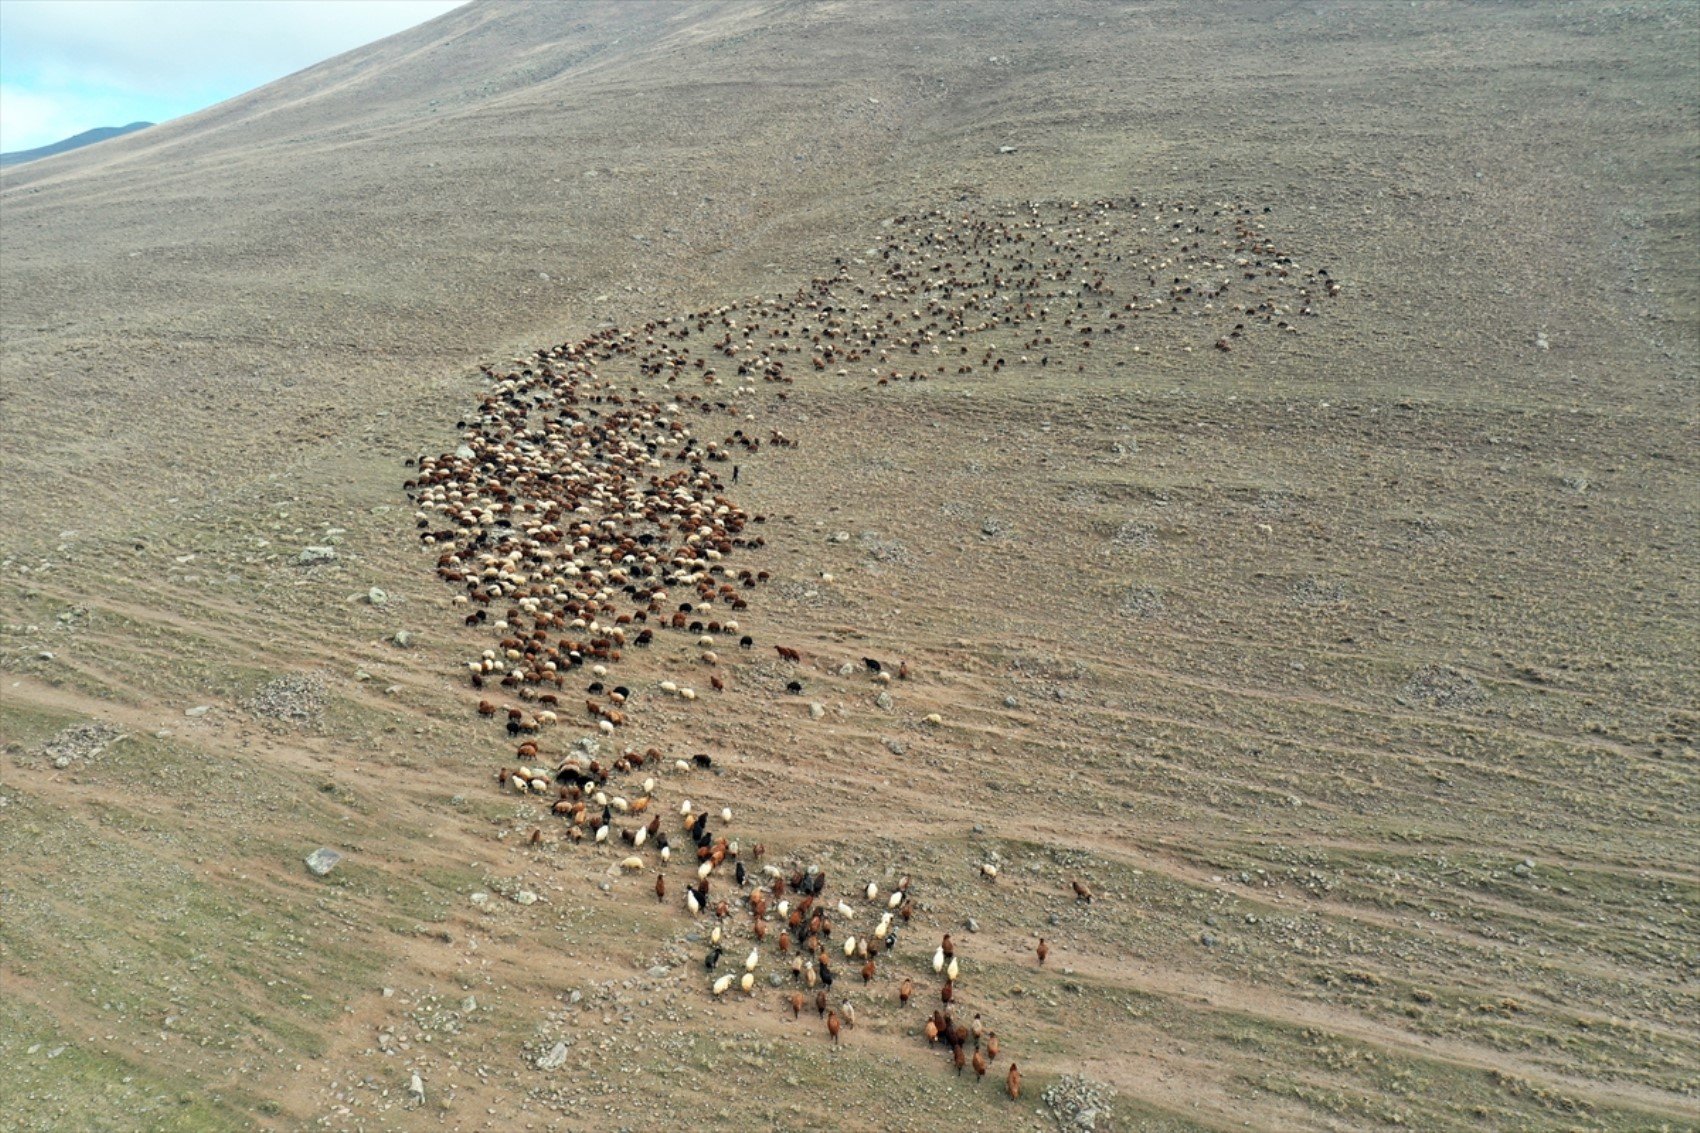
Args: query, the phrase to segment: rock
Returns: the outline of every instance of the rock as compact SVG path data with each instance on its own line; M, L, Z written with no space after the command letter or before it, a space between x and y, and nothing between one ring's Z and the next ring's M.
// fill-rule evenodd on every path
M893 699L888 692L882 690L876 697L876 705L883 710L890 711L894 705Z
M326 545L306 546L300 553L297 560L300 565L314 565L331 562L338 558L338 553L334 547Z
M837 672L840 677L849 677L853 675L855 671L855 667L853 663L847 661L840 665Z
M535 1060L534 1065L538 1070L549 1071L558 1069L564 1065L568 1054L568 1045L564 1042L557 1042L549 1051L541 1055Z
M487 905L490 899L489 893L481 891L470 894L469 900L473 903L481 907Z
M998 535L1003 529L1001 521L996 516L989 516L982 522L981 531L984 536L990 537Z
M46 650L42 650L37 655L37 660L47 661L51 661L55 659L55 655L52 651Z
M1213 947L1217 944L1217 939L1215 935L1209 932L1204 932L1200 937L1200 943L1207 947Z
M971 933L977 933L981 930L979 924L976 918L971 916L966 919L966 924L967 930Z
M512 900L517 904L524 906L528 906L536 903L539 899L537 894L529 890L519 890L513 895Z
M892 754L900 756L905 755L907 750L907 745L903 742L894 738L889 738L885 740L885 745Z
M1512 871L1517 877L1526 878L1531 876L1533 872L1533 866L1531 861L1526 859L1514 866Z
M386 605L389 599L387 592L377 586L373 586L368 591L366 597L369 604L373 606L382 606Z
M809 712L811 719L821 719L826 713L825 705L818 701L809 703Z
M461 1008L464 1013L470 1014L476 1011L478 1005L475 997L470 995L462 1001Z
M845 531L839 531L833 537L833 542L841 544L848 542L851 537L849 532Z
M415 1104L423 1104L425 1100L424 1084L419 1074L415 1072L410 1076L409 1095Z
M305 857L305 862L310 871L318 876L327 876L342 859L342 855L335 851L328 848L320 847Z
M456 448L455 455L462 460L472 460L476 458L476 454L472 448L468 445L462 444Z
M1019 700L1013 695L1007 695L1003 701L1004 707L1012 709L1019 707Z
M652 979L659 979L664 978L669 974L670 970L666 965L656 965L649 968L647 972L648 977Z
M366 682L372 680L372 675L364 669L357 669L354 674L354 679L358 682Z
M1017 147L1008 145L1000 145L997 152L1001 155L1009 155L1018 152Z
M396 646L404 648L411 647L415 639L413 634L409 631L404 629L396 632L391 639Z
M210 706L200 705L185 710L184 715L191 718L196 718L204 716L210 712Z

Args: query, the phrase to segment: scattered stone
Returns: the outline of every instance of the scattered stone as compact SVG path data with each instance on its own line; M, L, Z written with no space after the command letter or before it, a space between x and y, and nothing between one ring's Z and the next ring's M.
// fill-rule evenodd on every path
M210 706L200 705L185 710L184 715L187 717L196 718L204 716L210 712Z
M1019 700L1013 695L1008 695L1004 698L1003 703L1006 708L1014 709L1019 707Z
M966 919L966 924L967 930L971 933L978 933L980 929L979 923L976 918L971 916Z
M1001 533L1003 529L1002 522L995 516L988 516L983 521L981 527L981 532L984 536L991 537L995 536Z
M1468 674L1450 666L1437 664L1424 667L1412 675L1403 687L1399 695L1404 703L1414 702L1444 709L1475 707L1486 699L1486 694L1477 680Z
M290 673L277 677L258 688L252 695L239 703L251 716L292 724L298 727L316 726L320 721L326 701L327 691L324 677L317 673Z
M888 692L882 690L876 697L876 705L883 710L890 711L894 705L893 699Z
M409 1095L414 1104L422 1105L425 1100L424 1084L419 1074L415 1072L410 1075Z
M511 899L517 904L524 906L528 906L536 903L539 899L537 894L529 890L517 890Z
M1009 155L1017 153L1017 147L1009 145L1001 145L998 149L999 155Z
M392 637L392 641L397 647L406 648L411 647L415 639L414 634L407 630L403 629L396 632Z
M543 1071L550 1071L558 1069L564 1065L568 1055L568 1045L564 1042L557 1042L550 1050L537 1057L534 1064L537 1069Z
M652 979L661 979L666 977L669 973L670 969L664 965L656 965L649 968L647 972L648 977Z
M111 725L97 721L88 721L67 726L50 739L40 750L39 755L50 760L56 768L63 769L80 760L92 760L110 746L125 738L125 734Z
M311 872L318 876L327 876L343 858L341 854L328 848L322 847L306 856L305 861L307 866Z
M372 586L369 590L366 595L368 604L381 607L388 603L389 597L386 591L376 586Z
M1209 932L1203 932L1200 937L1200 943L1207 947L1214 947L1217 942L1217 937L1213 934Z
M894 738L886 738L885 745L892 754L900 756L905 755L907 751L907 745L903 742Z
M1099 1128L1100 1120L1107 1127L1113 1125L1113 1111L1111 1103L1115 1095L1113 1088L1078 1075L1065 1075L1044 1090L1041 1098L1060 1133L1092 1133Z
M312 545L304 548L300 553L297 560L299 564L309 566L332 562L338 558L338 553L334 547L326 545Z
M810 702L809 708L809 712L811 719L820 719L824 717L826 713L826 707L820 702Z

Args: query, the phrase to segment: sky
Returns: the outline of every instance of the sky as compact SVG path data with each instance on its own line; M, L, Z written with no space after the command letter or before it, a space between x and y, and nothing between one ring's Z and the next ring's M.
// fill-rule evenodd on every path
M458 6L465 0L0 0L0 153L36 148L96 127L124 125L134 121L163 122L221 102L340 53L422 23Z

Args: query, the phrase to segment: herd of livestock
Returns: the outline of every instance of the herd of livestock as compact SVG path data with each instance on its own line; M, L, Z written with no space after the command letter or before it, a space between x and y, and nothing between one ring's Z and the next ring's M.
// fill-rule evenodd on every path
M834 983L892 981L897 1002L909 1005L915 982L888 970L914 913L909 877L887 891L863 878L833 886L819 867L768 862L765 846L728 837L732 813L661 801L663 779L712 764L712 756L670 757L642 741L641 696L697 697L719 693L747 650L774 648L783 662L802 660L797 648L755 641L738 618L769 577L757 564L766 517L741 505L733 491L740 465L767 447L797 443L776 429L754 425L763 393L798 382L985 381L1005 371L1030 375L1112 373L1142 351L1141 321L1159 320L1224 353L1254 332L1294 333L1341 289L1325 269L1302 269L1262 231L1263 210L1131 200L1027 204L997 212L929 212L888 222L875 245L785 297L749 300L601 332L484 371L490 387L453 452L410 460L417 527L467 626L487 628L494 641L467 665L480 712L505 724L514 753L496 775L501 788L534 800L540 820L560 822L564 840L620 856L622 868L655 872L655 899L709 921L704 969L710 995L755 994L762 966L778 967L793 986L783 1003L798 1018L812 1005L834 1043L855 1014ZM916 1030L948 1053L955 1068L985 1076L1000 1056L1000 1041L976 1013L964 1023L959 986L963 958L947 933L930 958L937 1003ZM667 633L697 649L708 689L668 679L636 692L620 679L622 663ZM902 680L909 670L866 658L874 681ZM585 721L604 742L555 741ZM1013 1062L1002 1074L1009 1096L1020 1097L1021 1073ZM1091 889L1076 879L1075 900L1091 902ZM807 846L782 857L802 863Z

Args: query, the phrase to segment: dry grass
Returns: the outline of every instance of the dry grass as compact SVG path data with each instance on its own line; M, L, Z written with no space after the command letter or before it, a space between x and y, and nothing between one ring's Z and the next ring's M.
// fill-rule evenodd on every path
M0 1098L21 1128L576 1128L589 1119L645 1129L688 1113L707 1128L1055 1127L1038 1098L1065 1073L1107 1083L1126 1128L1682 1128L1700 1086L1695 973L1695 400L1695 8L1682 4L1491 7L626 5L474 7L189 120L3 174L0 630ZM1343 297L1300 336L1260 336L1227 354L1173 320L1074 365L877 387L809 374L755 411L801 443L742 462L740 501L771 516L748 631L808 652L803 699L770 653L732 657L726 696L634 705L634 739L717 757L677 789L738 811L740 833L849 877L915 875L918 942L949 929L974 963L963 987L1028 1074L1023 1104L951 1075L877 983L840 1050L776 1001L710 1002L692 925L600 853L526 840L536 812L491 781L511 746L474 713L458 665L486 639L459 624L414 537L402 459L450 448L482 390L474 368L598 329L793 289L877 244L893 216L1133 194L1149 200L1255 202L1284 247L1343 282ZM244 706L316 673L312 727L254 717ZM882 710L858 658L905 656L916 673ZM47 746L93 724L127 737L57 768ZM666 642L628 668L635 688L681 667L692 651ZM346 856L323 880L301 864L321 844ZM530 1058L570 1038L567 1063L544 1075ZM338 559L302 567L300 548L328 543ZM894 965L930 977L919 943Z

